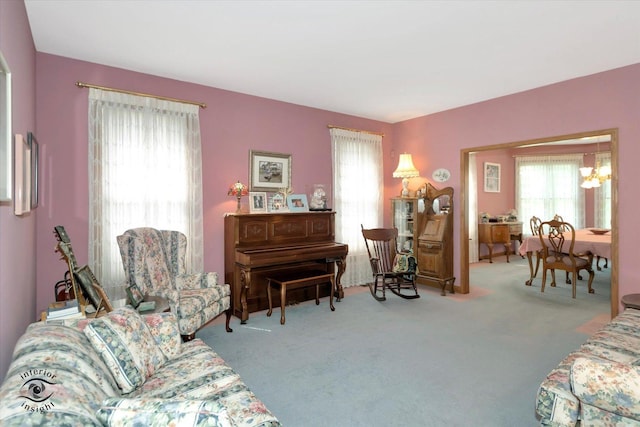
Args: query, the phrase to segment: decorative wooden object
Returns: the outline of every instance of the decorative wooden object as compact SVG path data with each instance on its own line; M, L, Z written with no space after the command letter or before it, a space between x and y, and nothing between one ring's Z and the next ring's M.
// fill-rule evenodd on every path
M447 187L440 191L427 182L424 199L425 210L420 216L421 233L418 238L417 258L418 268L417 283L441 287L441 295L445 295L445 289L449 284L451 293L454 293L453 258L453 216L454 212L453 199L453 187Z
M248 319L249 313L270 308L267 292L267 278L271 275L295 271L317 270L335 274L335 292L339 301L344 295L340 280L345 270L348 245L335 242L335 212L303 212L299 213L229 214L225 217L225 282L231 284L233 312L244 324ZM315 298L315 293L308 287L287 291L287 297L296 302ZM329 284L321 285L321 296L329 295Z

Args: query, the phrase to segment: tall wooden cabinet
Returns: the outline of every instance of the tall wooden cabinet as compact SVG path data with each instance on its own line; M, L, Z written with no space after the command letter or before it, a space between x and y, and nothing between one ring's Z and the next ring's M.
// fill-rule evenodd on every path
M415 245L417 244L419 233L419 224L420 216L424 211L424 200L420 198L410 197L396 197L391 199L392 215L392 226L398 229L398 237L397 239L398 249L404 251L415 251Z
M445 290L448 284L453 294L455 278L453 274L453 188L449 187L439 190L427 183L424 199L425 209L419 221L420 227L420 232L418 236L417 258L418 268L417 282L423 284L441 287L441 294L445 296Z

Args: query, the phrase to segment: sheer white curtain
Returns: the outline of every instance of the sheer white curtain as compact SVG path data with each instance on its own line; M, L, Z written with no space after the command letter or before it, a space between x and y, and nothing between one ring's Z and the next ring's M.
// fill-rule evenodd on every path
M187 268L197 272L203 270L202 206L202 177L200 131L198 106L90 88L89 101L89 264L110 298L124 298L124 273L116 237L129 228L149 226L160 229L179 230L188 238Z
M476 153L469 153L468 162L468 179L467 188L468 210L469 250L469 263L479 262L478 245L478 219L477 186L477 168Z
M561 215L565 221L569 222L576 228L585 228L584 208L585 210L584 191L580 186L582 180L579 169L583 164L583 154L571 155L528 156L516 156L516 198L518 215L525 225L522 232L530 234L530 230L526 225L531 217L535 216L544 221L552 219L555 214Z
M604 228L611 229L611 180L607 180L598 187L594 189L594 197L595 201L594 206L595 227L600 228ZM611 153L596 153L595 159L597 164L599 162L601 166L607 166L611 167Z
M344 287L361 285L371 281L371 271L368 257L361 231L361 224L366 228L382 227L383 223L383 210L382 136L363 132L355 132L342 129L332 128L330 132L332 141L333 167L334 207L336 213L336 240L349 245L349 251L346 271L341 280Z

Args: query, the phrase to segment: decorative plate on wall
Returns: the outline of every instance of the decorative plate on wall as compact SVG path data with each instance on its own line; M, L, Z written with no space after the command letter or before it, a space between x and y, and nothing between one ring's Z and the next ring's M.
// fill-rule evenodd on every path
M439 168L433 172L432 177L435 181L440 182L445 182L449 180L450 176L450 171L444 168Z

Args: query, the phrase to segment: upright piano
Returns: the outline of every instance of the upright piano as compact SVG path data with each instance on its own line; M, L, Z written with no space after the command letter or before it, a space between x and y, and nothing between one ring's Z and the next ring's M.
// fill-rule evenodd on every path
M344 296L341 279L346 267L346 258L348 251L348 245L335 242L335 211L250 214L229 214L225 216L225 282L231 284L233 312L244 324L248 319L249 313L267 309L269 305L267 294L267 277L271 274L289 271L312 270L322 270L336 275L335 286L335 294L339 300ZM299 289L286 294L291 301L300 301L315 298L315 290L309 295L309 289ZM329 295L329 284L321 290L321 296ZM274 300L274 306L280 304Z

